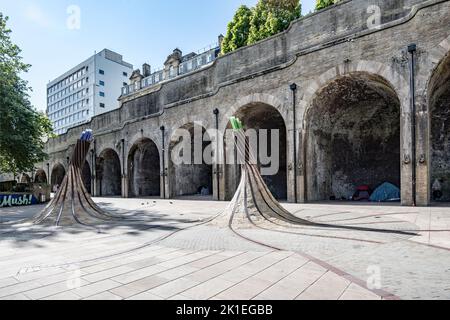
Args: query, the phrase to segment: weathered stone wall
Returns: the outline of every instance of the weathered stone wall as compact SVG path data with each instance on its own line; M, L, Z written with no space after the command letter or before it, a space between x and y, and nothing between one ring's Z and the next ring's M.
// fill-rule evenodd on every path
M391 136L400 136L396 143L387 142L379 150L400 148L384 159L392 164L395 158L399 158L398 165L392 165L388 175L397 176L400 169L403 205L413 204L413 162L412 111L410 102L409 69L410 56L406 47L413 42L417 44L415 77L417 134L416 144L417 204L428 204L430 200L431 159L430 134L430 83L435 74L441 72L438 68L450 50L450 1L429 0L374 1L381 9L383 25L378 29L368 29L367 21L371 15L367 10L369 5L365 0L344 1L340 4L297 21L285 32L217 59L211 66L144 90L132 95L121 98L122 108L95 118L90 124L72 129L67 134L47 142L50 170L57 162L64 163L83 128L91 127L96 135L96 143L93 149L97 157L108 147L117 153L122 170L120 174L122 195L128 196L129 181L127 160L129 152L136 141L143 138L151 139L158 147L163 175L161 181L162 194L167 197L174 188L169 184L180 183L171 176L169 153L170 138L177 128L199 120L205 128L215 128L214 108L219 110L219 129L224 130L228 124L228 118L248 106L269 105L279 112L286 127L286 161L287 199L293 202L296 191L299 201L314 200L312 194L323 193L306 177L319 173L310 171L308 140L314 132L309 131L307 114L313 109L317 94L335 80L357 73L364 73L379 78L392 89L398 108L389 120L383 120L378 133L373 128L374 138L370 141L370 134L346 131L342 126L333 131L348 136L354 134L365 137L363 144L381 144L381 140L390 138L391 134L383 134L383 129L392 125ZM222 166L213 172L214 197L222 199L229 198L230 190L238 176ZM297 177L294 177L293 98L289 85L294 82L299 86L296 95L297 134ZM354 176L348 176L353 185L359 183ZM381 107L373 101L366 101L373 108ZM317 161L325 161L329 154L325 153ZM333 173L329 171L324 173L325 181ZM37 166L46 171L46 162ZM219 174L219 189L214 183ZM368 113L355 111L358 117ZM380 177L372 181L384 180L390 177ZM92 183L97 184L98 180L94 175ZM399 119L395 126L390 120ZM161 126L167 128L162 134ZM89 163L97 161L94 156ZM372 167L371 172L380 170ZM297 181L297 192L294 186Z

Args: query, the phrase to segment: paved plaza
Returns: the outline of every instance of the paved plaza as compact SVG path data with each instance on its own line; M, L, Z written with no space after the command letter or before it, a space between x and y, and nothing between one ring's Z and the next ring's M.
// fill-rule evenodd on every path
M104 209L127 217L135 223L118 223L102 226L101 231L93 229L58 229L27 224L28 219L41 210L42 206L0 209L0 299L47 300L79 300L83 299L120 300L126 299L161 300L217 299L222 300L275 299L300 300L317 299L342 300L367 299L371 300L398 299L450 299L450 207L415 208L392 205L377 206L351 203L297 204L283 204L289 211L302 218L326 224L331 227L245 227L232 229L217 225L214 218L224 210L228 203L210 201L194 197L175 200L144 199L96 198L96 202Z

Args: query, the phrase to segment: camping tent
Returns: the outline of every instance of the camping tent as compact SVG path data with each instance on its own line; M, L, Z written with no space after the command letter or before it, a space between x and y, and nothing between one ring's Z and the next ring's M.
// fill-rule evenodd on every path
M400 193L400 189L394 185L386 182L379 186L372 194L370 198L370 201L375 202L386 202L399 201L401 197Z

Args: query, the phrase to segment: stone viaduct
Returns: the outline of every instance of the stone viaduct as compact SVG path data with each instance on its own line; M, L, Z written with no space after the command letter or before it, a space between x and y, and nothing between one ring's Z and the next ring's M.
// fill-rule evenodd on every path
M69 156L82 129L93 128L96 138L84 169L85 183L95 196L156 196L170 198L197 193L200 186L207 186L213 193L214 199L230 200L238 183L239 166L217 164L207 165L174 165L169 154L179 140L174 138L178 128L191 129L200 122L205 130L218 127L222 131L229 126L229 116L239 115L249 127L260 129L281 129L281 168L277 175L265 178L269 187L278 198L293 202L320 201L350 196L357 185L367 184L373 187L388 181L401 187L402 205L428 205L432 203L431 190L434 181L440 178L444 195L443 200L450 200L450 1L436 0L369 0L347 1L295 21L285 32L218 58L207 67L160 83L119 98L121 108L95 118L90 123L72 129L66 134L50 140L45 147L50 159L36 166L35 179L43 182L49 177L52 184L58 183L64 175ZM221 151L216 157L225 157Z

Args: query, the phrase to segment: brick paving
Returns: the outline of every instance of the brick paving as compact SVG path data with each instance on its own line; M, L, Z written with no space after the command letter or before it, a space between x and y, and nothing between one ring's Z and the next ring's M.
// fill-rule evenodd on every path
M315 221L358 226L392 227L392 230L414 230L415 235L372 233L356 230L322 230L318 228L295 228L291 230L239 229L237 233L209 224L198 224L222 211L227 203L215 202L204 202L195 199L167 201L151 199L95 199L102 206L120 213L137 215L146 219L138 225L107 226L102 233L78 229L53 230L19 224L18 220L31 216L41 208L0 209L0 281L0 300L35 300L124 300L203 299L226 300L274 299L307 300L389 299L393 298L416 299L450 299L450 208L406 208L394 206L365 206L321 204L313 205L285 205L290 211ZM379 269L379 286L366 288L371 276L366 270L372 266Z

